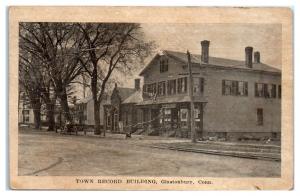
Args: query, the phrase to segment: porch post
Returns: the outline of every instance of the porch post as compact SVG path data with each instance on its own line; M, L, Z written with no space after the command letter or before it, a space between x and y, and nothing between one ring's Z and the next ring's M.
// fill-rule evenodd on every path
M198 137L201 138L203 137L203 121L204 113L203 115L204 109L203 111L204 106L202 105L205 103L200 103L200 122L199 133Z

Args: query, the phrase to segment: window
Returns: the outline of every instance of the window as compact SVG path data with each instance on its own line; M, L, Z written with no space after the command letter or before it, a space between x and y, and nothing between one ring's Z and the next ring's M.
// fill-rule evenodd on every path
M223 80L222 83L222 94L225 95L242 96L248 96L248 83L243 81L239 81Z
M258 97L272 98L276 98L276 85L274 84L257 83L255 83L255 84L255 96Z
M278 98L281 98L281 85L278 85Z
M167 89L168 91L168 95L171 95L176 94L176 80L169 80L168 82Z
M156 94L157 93L156 84L157 83L152 83L154 84L146 84L143 86L143 90L145 94L146 93L150 96L152 96Z
M166 58L161 58L160 63L160 72L162 73L163 72L167 72L168 70L168 59Z
M271 137L275 139L278 138L278 133L274 132L273 131L271 135L273 136Z
M193 85L193 89L194 95L198 95L203 94L204 90L204 78L200 78L196 77L197 78L193 78L193 83L194 81Z
M258 108L257 111L257 125L263 125L263 109L262 108Z
M264 85L260 83L255 83L255 96L258 97L263 97L264 93Z
M276 98L276 86L277 85L273 84L271 86L271 98Z
M180 112L181 115L180 116L181 121L187 121L188 115L188 109L181 109Z
M239 81L238 84L237 94L241 96L247 96L248 94L248 83L247 82L243 82Z
M200 121L200 110L197 108L195 108L194 111L194 117L195 121Z
M188 109L183 108L181 109L180 110L180 115L181 127L186 128L187 127L188 115Z
M164 110L164 121L167 122L171 122L171 109L167 108L165 109Z
M187 91L187 77L183 77L185 78L179 78L177 81L177 89L178 87L177 92L180 93L186 93Z
M111 117L109 113L107 116L107 126L110 127L111 125Z
M29 110L23 110L23 123L29 123Z
M29 115L29 110L23 110L23 115Z
M159 82L158 85L158 96L162 96L166 94L165 90L166 92L166 84L164 80L163 82Z

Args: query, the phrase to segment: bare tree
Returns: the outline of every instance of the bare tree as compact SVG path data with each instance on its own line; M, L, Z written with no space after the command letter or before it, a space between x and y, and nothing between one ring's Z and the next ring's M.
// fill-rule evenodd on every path
M24 43L20 39L19 62L19 83L25 91L27 96L32 100L31 103L34 113L35 125L36 129L40 123L41 108L42 100L46 107L46 113L48 124L48 130L53 131L55 127L54 112L55 108L56 96L53 90L51 78L50 78L46 69L41 60L36 58L36 55L32 55L31 53L27 51Z
M68 103L68 96L67 89L70 84L82 71L82 66L79 66L78 56L78 52L82 44L78 35L78 32L73 23L19 23L20 29L20 43L22 43L19 50L24 50L29 53L41 62L41 66L44 66L47 72L45 73L50 77L51 85L45 86L46 92L50 92L50 88L53 88L56 96L59 100L66 119L72 122L72 120ZM49 110L53 111L53 102L49 106ZM50 94L43 94L45 98L50 98Z
M24 59L24 54L20 55L19 62L19 79L20 89L22 89L28 98L32 109L33 109L34 119L34 127L39 130L41 123L41 104L42 106L41 99L41 87L39 83L41 76L33 67L36 65L28 55ZM23 101L27 99L24 97L22 97Z
M153 43L144 41L142 29L139 24L129 23L77 23L78 27L82 33L84 40L84 50L81 51L80 60L81 64L90 77L92 94L94 103L94 117L95 125L94 134L101 134L100 125L100 105L104 95L107 84L114 70L117 70L125 72L129 72L135 65L135 63L143 61L150 53L153 47Z

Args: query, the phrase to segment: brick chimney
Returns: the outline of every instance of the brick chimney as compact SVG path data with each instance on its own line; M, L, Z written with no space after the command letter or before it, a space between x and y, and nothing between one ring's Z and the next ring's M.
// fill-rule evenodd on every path
M252 61L253 51L253 47L248 46L248 47L245 48L245 63L248 68L252 68L253 63Z
M261 52L258 51L254 52L254 63L260 63L260 53Z
M135 88L136 90L140 90L140 79L138 78L136 79L135 80Z
M204 41L201 41L202 50L201 55L201 62L204 63L209 63L209 47L210 41L206 40L202 40Z

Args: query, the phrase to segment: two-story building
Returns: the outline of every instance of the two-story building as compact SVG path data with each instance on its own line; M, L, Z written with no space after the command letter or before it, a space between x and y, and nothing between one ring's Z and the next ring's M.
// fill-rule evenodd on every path
M94 116L94 101L92 95L90 95L80 100L79 101L76 105L76 110L75 108L76 113L74 116L76 121L78 121L77 123L86 125L88 127L94 127L95 123ZM104 126L105 119L104 116L104 105L109 103L110 102L110 98L106 93L103 97L103 100L101 101L99 110L100 112L100 127L103 128Z
M196 127L199 137L206 136L215 136L230 139L235 139L245 137L271 137L280 138L281 126L281 70L265 64L260 61L260 52L254 52L252 47L245 47L245 61L213 57L209 55L209 41L205 40L201 42L202 50L201 55L193 54L191 56L192 75L193 75L195 111L194 115ZM188 64L187 54L182 52L166 51L156 55L140 74L144 78L143 95L143 100L135 105L142 111L142 122L150 122L145 124L144 128L152 130L157 134L162 135L185 137L190 137L190 109Z

